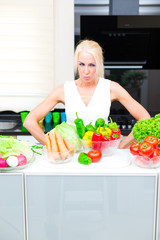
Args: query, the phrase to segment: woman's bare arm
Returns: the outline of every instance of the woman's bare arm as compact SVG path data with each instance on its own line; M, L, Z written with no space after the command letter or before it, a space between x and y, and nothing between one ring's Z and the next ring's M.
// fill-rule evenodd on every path
M41 144L45 145L45 135L43 131L40 127L38 123L38 122L46 116L48 112L52 110L55 106L56 104L61 102L62 103L64 104L64 85L61 85L54 90L37 106L28 114L25 120L23 125Z
M111 82L111 101L119 101L128 111L135 119L139 121L139 120L144 119L150 118L150 116L146 109L134 99L131 96L126 90L117 83L115 82ZM133 134L132 132L120 143L119 148L125 148L129 146L134 140Z

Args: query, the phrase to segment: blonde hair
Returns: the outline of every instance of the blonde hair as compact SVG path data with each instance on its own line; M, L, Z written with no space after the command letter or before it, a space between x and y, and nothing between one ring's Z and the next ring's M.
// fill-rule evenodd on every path
M82 40L84 41L80 41L76 48L74 58L74 66L75 74L79 73L78 72L78 68L77 64L78 60L78 56L81 51L85 51L91 54L92 54L95 59L96 63L96 72L98 77L100 77L104 78L104 72L103 57L103 53L102 49L98 43L94 41L90 40Z

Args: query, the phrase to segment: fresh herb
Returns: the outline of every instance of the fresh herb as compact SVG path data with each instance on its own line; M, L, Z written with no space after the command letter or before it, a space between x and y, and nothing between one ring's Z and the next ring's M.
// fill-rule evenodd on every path
M42 155L42 153L37 151L35 151L35 149L40 150L38 149L43 149L43 146L33 145L32 144L31 150L35 153L41 155Z

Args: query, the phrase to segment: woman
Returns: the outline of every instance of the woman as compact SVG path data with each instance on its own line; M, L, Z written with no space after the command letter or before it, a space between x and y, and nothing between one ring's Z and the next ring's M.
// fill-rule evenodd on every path
M62 103L65 105L65 109L68 123L73 124L76 117L76 111L79 117L83 119L85 125L92 121L93 125L97 118L104 118L107 123L111 104L114 101L119 101L129 112L133 117L139 121L141 119L150 118L149 113L145 110L143 106L141 105L129 95L127 91L116 82L104 79L104 75L103 56L102 49L97 42L89 40L84 40L79 43L76 49L75 54L75 73L78 73L79 76L77 80L73 81L69 81L61 85L55 89L47 96L45 100L32 110L28 115L24 123L24 127L28 129L28 130L40 143L45 144L45 135L38 123L41 119L47 115L47 113L53 109L57 103ZM119 148L125 148L129 146L134 140L132 131L127 137L123 139L121 143L119 144Z

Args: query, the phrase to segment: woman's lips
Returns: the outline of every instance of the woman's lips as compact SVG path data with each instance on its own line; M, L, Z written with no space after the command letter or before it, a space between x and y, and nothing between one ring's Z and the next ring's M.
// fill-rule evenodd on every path
M83 78L86 80L90 78L89 76L84 76Z

